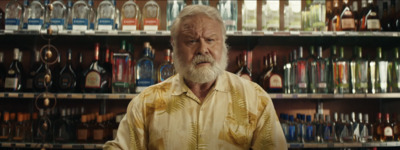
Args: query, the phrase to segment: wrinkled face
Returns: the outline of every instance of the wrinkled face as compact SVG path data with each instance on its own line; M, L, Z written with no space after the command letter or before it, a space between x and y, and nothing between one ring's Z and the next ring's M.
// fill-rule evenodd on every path
M193 82L200 83L204 83L214 81L218 75L220 75L225 69L227 65L227 49L225 44L223 40L223 35L220 23L217 21L212 19L205 15L198 15L189 17L182 20L179 27L179 33L177 37L176 42L173 42L174 46L174 54L173 58L175 62L175 67L178 73L180 73L184 78Z

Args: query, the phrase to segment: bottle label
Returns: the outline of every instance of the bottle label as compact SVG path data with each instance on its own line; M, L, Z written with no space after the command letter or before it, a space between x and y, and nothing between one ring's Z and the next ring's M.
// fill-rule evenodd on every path
M298 86L300 88L307 88L307 83L299 83Z
M74 84L74 79L72 75L70 74L62 74L59 80L60 84L59 82L59 85L61 89L67 89L73 86L72 84Z
M36 75L33 82L34 82L34 85L36 89L44 89L45 87L45 78L44 80L45 73L40 73Z
M111 30L113 29L114 21L113 19L107 18L101 18L99 19L98 20L98 30L105 30L109 31L107 30Z
M26 81L26 87L24 88L31 89L33 88L33 79L32 78L28 78Z
M391 127L385 127L384 130L384 136L393 136L393 131Z
M6 79L5 77L5 82L4 87L8 89L17 89L18 82L18 78L11 78L7 77Z
M20 24L20 20L19 19L15 19L7 18L9 19L5 19L5 30L18 30L19 24Z
M296 134L295 126L291 125L293 126L289 126L288 139L289 140L291 140L292 141L296 139L296 136L295 132Z
M313 126L307 126L306 131L306 135L305 135L307 140L309 141L313 139Z
M250 81L251 81L251 77L247 74L241 74L240 77L241 77Z
M174 75L174 72L172 64L171 64L167 63L169 64L163 65L164 66L160 67L159 72L160 70L159 74L160 72L159 78L159 82L161 82L165 80Z
M282 88L282 79L280 75L276 74L272 74L269 80L270 80L269 84L270 83L269 87L272 88Z
M77 135L78 133L77 138L79 140L87 140L88 138L88 130L86 129L78 129L77 133L78 131Z
M100 88L101 78L100 74L98 72L94 71L90 71L87 75L85 81L85 87L88 88Z
M225 26L236 26L236 21L234 20L224 20Z
M72 28L72 30L86 31L88 28L88 19L84 19L77 18L73 19Z
M137 19L134 19L126 18L122 20L122 30L125 31L135 31L137 28L137 21L138 23Z
M341 22L342 22L342 28L343 30L348 29L354 29L355 27L355 23L353 18L343 18Z
M143 26L144 26L143 30L148 31L156 31L158 30L159 20L157 19L144 19Z
M327 84L325 83L318 83L317 87L318 85L318 88L326 88L327 86Z
M53 29L56 30L63 30L64 28L65 21L66 20L57 18L53 18L50 20L50 24L51 24Z
M368 19L367 22L367 29L370 30L380 30L381 28L380 22L379 19Z
M40 30L43 24L43 19L35 18L31 18L29 19L28 20L28 30Z
M96 140L103 140L104 135L104 131L101 129L95 129L93 132L93 139Z

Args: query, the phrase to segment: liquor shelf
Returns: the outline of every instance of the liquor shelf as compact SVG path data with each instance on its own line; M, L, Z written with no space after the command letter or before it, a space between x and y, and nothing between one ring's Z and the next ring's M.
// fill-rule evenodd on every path
M49 94L48 97L52 98L56 97L58 99L102 99L125 100L129 100L136 96L138 94L119 94L99 93L93 94L85 93L47 93ZM34 98L42 93L15 93L1 92L0 94L0 98Z
M400 93L383 93L373 94L367 93L369 94L269 94L272 99L387 99L398 98L400 97Z
M31 143L13 142L0 142L0 147L7 148L41 148L58 149L102 149L103 144L76 144L72 143L68 144L58 144L40 143Z
M365 32L343 31L334 32L330 31L227 31L227 36L292 36L317 37L321 36L334 37L400 37L400 32ZM81 35L82 36L170 36L170 31L140 31L142 30L134 31L123 31L119 30L103 31L92 30L82 31L78 31L65 30L61 31L53 31L52 34L54 35L77 36ZM37 31L19 30L21 31L5 30L0 30L0 35L34 35L45 34L48 32L45 30Z
M354 147L352 148L370 147L398 147L400 146L400 142L370 142L368 143L288 143L288 147L291 148L349 148Z

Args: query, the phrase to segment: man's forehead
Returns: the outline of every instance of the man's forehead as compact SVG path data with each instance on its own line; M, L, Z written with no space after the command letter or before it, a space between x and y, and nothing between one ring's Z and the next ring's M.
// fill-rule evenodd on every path
M218 21L215 20L205 15L201 14L199 15L197 15L183 18L181 23L180 26L180 30L181 30L183 34L200 34L205 33L207 34L214 33L220 30Z

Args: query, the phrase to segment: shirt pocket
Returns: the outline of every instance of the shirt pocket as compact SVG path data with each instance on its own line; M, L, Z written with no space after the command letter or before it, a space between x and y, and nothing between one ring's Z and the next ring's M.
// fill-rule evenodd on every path
M219 138L225 141L240 147L244 148L248 147L251 141L252 135L251 127L249 123L239 122L233 118L229 117L227 117L224 122L223 125L223 127L220 133Z

